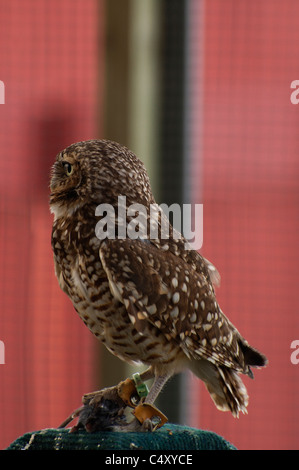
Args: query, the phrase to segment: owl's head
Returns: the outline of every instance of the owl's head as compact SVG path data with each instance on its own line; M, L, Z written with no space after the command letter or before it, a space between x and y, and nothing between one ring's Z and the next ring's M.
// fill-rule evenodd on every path
M88 204L96 205L106 203L117 206L118 196L126 196L129 203L137 202L146 205L154 202L147 172L142 162L127 148L109 140L90 140L72 144L57 155L55 164L53 165L50 186L50 207L56 218L67 215L71 216L74 212Z

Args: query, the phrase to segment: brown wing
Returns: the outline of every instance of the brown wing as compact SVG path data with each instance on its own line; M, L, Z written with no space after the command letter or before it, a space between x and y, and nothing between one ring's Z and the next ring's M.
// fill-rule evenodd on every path
M163 333L168 340L174 340L179 343L187 356L195 358L203 357L216 364L221 364L244 372L245 367L243 354L239 345L242 340L238 332L221 311L216 300L214 290L209 277L170 252L156 247L148 240L105 240L102 244L100 250L100 257L105 271L109 280L111 290L115 297L125 305L129 316L136 329L142 334L147 321L153 324Z

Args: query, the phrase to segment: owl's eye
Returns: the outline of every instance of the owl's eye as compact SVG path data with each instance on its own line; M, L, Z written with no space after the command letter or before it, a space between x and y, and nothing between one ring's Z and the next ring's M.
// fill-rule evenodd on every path
M63 165L66 175L69 176L73 173L73 166L68 162L64 162Z

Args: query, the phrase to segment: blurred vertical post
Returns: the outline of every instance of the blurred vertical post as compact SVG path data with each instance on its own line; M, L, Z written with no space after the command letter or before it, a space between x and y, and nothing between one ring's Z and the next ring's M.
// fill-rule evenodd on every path
M182 205L184 192L183 187L184 175L185 121L185 95L186 73L186 24L187 0L162 0L161 5L161 66L160 99L159 104L160 110L159 135L160 163L159 167L160 175L160 201L169 205L175 203ZM170 421L175 422L184 421L185 417L181 416L182 400L185 395L181 393L184 387L184 376L180 374L170 380L159 398L159 405L167 415Z
M158 200L159 196L159 126L161 110L160 105L160 70L161 8L161 0L131 0L129 51L130 55L129 60L130 67L129 94L130 113L129 126L129 142L132 149L143 161L149 174L154 195Z

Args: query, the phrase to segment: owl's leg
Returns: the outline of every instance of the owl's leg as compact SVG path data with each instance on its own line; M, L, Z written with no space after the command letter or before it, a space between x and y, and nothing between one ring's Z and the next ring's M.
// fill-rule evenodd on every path
M153 378L155 374L153 369L154 368L150 367L140 374L133 374L133 379L128 378L124 381L119 383L117 387L118 387L118 391L119 395L124 402L130 407L134 408L140 399L148 394L148 390L146 385L143 382Z
M155 373L153 367L149 367L149 368L144 371L144 372L140 374L140 378L142 382L155 378L155 379L145 400L143 400L150 404L153 404L156 399L166 383L168 381L172 374L168 374L158 375L155 377ZM118 385L118 388L121 383L127 382L126 381L122 382ZM126 380L130 380L132 379L128 379Z
M150 366L150 367L140 374L140 376L141 380L146 381L151 379L154 378L155 375L154 370L152 366Z
M163 388L170 377L170 375L169 374L166 374L162 375L156 376L153 384L145 400L145 402L149 404L153 404L157 398L159 394ZM143 378L142 376L143 380L146 380Z
M149 393L142 402L135 407L133 413L136 419L127 425L127 431L152 431L164 425L168 421L165 415L153 405L159 394L171 375L166 374L162 375L156 376L153 384L151 388Z

